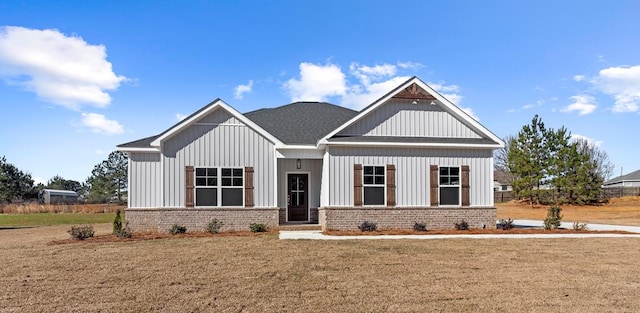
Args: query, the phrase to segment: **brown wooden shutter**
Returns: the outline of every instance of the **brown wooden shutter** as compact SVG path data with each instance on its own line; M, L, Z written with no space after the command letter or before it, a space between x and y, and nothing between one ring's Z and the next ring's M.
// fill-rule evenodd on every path
M363 180L362 173L362 164L354 164L354 178L353 176L354 182L354 206L357 207L361 207L363 204L363 193L362 178Z
M185 206L188 207L194 207L195 202L194 199L195 196L194 191L194 184L195 180L194 175L194 167L192 166L186 166L185 169Z
M245 167L245 175L244 182L245 188L244 186L245 192L245 207L254 207L254 186L253 181L254 171L253 167Z
M461 178L462 206L470 206L469 173L469 166L464 164L461 168Z
M438 197L438 166L436 165L431 165L430 168L430 205L434 207L439 205Z
M387 184L387 205L388 207L392 207L396 205L396 189L395 180L396 172L395 165L391 164L387 164L386 176Z

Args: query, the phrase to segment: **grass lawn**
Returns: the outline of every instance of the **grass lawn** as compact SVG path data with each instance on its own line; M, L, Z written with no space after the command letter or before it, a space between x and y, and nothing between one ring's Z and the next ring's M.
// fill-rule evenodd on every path
M625 225L640 226L640 197L625 197L623 198L614 198L607 204L596 206L582 206L560 205L562 209L563 221L590 223L595 223ZM497 219L509 218L516 219L525 219L544 220L549 206L541 206L537 205L533 207L529 204L512 201L505 203L497 203Z
M50 241L68 238L67 225L35 228L0 230L0 312L145 312L149 311L178 312L410 312L425 311L448 312L640 312L640 292L640 239L631 238L551 239L423 240L319 241L280 241L274 234L256 237L232 237L176 238L132 242L47 245ZM111 224L95 225L97 235L110 233Z
M111 223L115 217L115 213L31 213L29 214L0 214L0 228L26 227L35 226L44 226L70 224L88 224Z

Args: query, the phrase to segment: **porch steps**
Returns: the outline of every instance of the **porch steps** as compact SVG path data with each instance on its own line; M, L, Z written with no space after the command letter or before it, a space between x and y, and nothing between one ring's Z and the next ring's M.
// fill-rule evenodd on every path
M320 225L318 224L297 223L288 223L284 224L280 224L279 226L279 230L289 231L302 230L318 230L318 231L322 230Z

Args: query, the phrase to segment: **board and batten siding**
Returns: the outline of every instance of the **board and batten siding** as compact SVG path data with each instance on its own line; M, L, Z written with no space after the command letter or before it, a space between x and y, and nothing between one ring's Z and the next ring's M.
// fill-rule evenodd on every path
M493 166L491 149L455 149L397 148L393 149L369 147L342 147L330 146L328 150L328 168L330 181L327 185L329 192L328 206L343 207L353 206L353 164L381 166L394 163L396 171L396 206L403 207L419 207L430 206L429 183L429 171L430 165L446 166L457 166L468 165L470 169L470 206L493 206L493 182L491 181Z
M370 113L354 124L341 131L338 135L353 136L386 136L409 137L435 137L458 138L482 138L477 132L453 116L438 105L429 105L430 101L423 100L414 105L411 100L401 99L391 99L391 100Z
M322 159L301 159L301 169L296 169L296 159L278 159L278 207L283 208L287 208L287 199L288 187L287 174L292 173L310 174L307 189L309 194L308 197L309 208L318 208L320 205L320 190L322 175Z
M161 174L161 157L160 153L151 153L129 152L129 172L128 199L130 208L156 208L162 205Z
M163 143L162 152L164 175L164 207L185 207L185 166L204 167L230 167L241 168L249 166L254 168L254 207L275 207L274 176L275 155L273 143L223 109L217 109L169 139Z

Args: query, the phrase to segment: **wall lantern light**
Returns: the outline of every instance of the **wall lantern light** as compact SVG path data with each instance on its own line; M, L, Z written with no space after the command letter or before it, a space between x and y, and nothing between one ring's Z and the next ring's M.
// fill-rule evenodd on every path
M296 167L297 169L301 169L301 159L297 159L296 162Z

